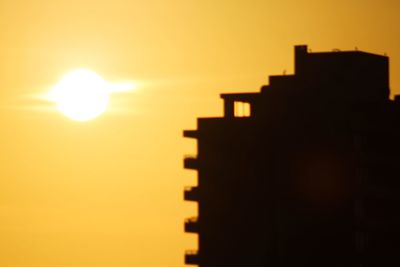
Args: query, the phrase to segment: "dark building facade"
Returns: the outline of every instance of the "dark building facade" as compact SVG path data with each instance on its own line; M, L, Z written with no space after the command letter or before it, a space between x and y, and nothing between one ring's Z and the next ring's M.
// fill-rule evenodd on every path
M400 98L389 99L389 61L387 57L359 51L309 53L306 46L295 46L295 75L270 76L268 85L262 87L259 93L221 94L224 104L224 118L199 118L197 130L184 130L184 137L197 139L198 153L196 157L184 158L184 168L198 170L198 186L185 188L184 200L198 202L198 218L185 220L185 232L199 234L199 251L187 251L184 262L205 267L282 266L355 266L400 266Z

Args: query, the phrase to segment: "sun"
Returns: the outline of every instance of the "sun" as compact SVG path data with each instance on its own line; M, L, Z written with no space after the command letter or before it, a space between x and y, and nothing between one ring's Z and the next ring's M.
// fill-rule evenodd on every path
M106 81L99 75L92 71L87 69L77 69L66 74L52 89L49 94L50 99L56 103L58 110L62 112L64 115L73 120L80 121L87 121L95 118L102 114L107 108L109 101L109 94Z

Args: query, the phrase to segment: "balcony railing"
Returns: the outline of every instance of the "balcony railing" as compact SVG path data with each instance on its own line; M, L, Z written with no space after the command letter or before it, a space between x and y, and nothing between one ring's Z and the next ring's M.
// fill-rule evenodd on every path
M189 250L185 252L185 264L192 265L199 265L200 261L199 252L195 250Z
M198 201L199 199L199 194L198 196L199 191L198 187L191 187L187 186L189 187L185 187L184 192L184 200L189 201Z
M198 233L199 231L199 221L197 217L192 217L185 220L184 229L185 227L185 232L190 233Z
M192 155L186 155L184 158L184 168L186 169L190 169L197 170L198 168L198 158L196 156Z

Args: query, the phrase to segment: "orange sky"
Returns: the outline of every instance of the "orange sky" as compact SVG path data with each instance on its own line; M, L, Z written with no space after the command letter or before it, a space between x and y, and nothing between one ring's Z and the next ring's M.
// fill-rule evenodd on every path
M218 116L222 114L220 92L258 91L269 75L293 72L293 45L306 43L314 51L329 51L335 48L346 50L358 49L379 54L388 53L391 61L391 91L400 93L400 27L400 3L396 0L358 0L350 1L228 0L212 1L172 0L168 1L104 0L1 0L0 5L0 116L1 135L0 144L0 267L129 267L133 266L164 267L183 266L183 251L196 247L196 236L183 233L183 220L196 214L196 205L183 202L183 186L196 183L195 172L183 170L182 155L196 152L195 141L182 139L182 130L195 128L198 116ZM112 96L110 110L96 120L84 123L74 122L36 100L31 96L48 91L65 72L78 67L91 68L108 80L133 80L141 82L137 91Z

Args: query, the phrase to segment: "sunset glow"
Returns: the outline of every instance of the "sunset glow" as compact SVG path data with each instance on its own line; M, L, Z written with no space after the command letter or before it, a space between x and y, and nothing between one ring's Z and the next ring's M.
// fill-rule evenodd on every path
M262 85L268 85L270 76L294 73L293 50L294 45L307 44L313 53L335 49L365 51L390 57L390 85L392 94L400 94L400 37L399 22L400 1L319 1L315 0L293 1L209 1L168 1L106 0L102 1L50 0L23 1L3 0L0 4L0 22L3 29L0 33L0 123L2 131L0 162L0 215L2 219L0 230L1 267L184 267L183 250L198 249L198 235L183 233L183 219L199 214L197 203L183 201L183 187L198 185L197 171L183 170L183 155L197 153L197 140L182 138L182 129L196 129L199 117L219 117L223 115L220 93L259 92ZM247 116L258 112L239 102L234 116Z
M57 109L70 119L78 121L86 121L94 119L106 111L109 103L110 94L128 92L136 88L136 85L132 82L110 82L105 80L98 74L93 71L86 69L76 69L66 74L51 90L45 98L55 103L57 107Z
M50 93L50 99L56 102L58 109L66 116L74 120L81 121L85 121L93 119L100 115L106 110L109 100L109 95L106 88L106 83L102 77L92 71L84 69L79 69L66 74L58 84L54 87Z

